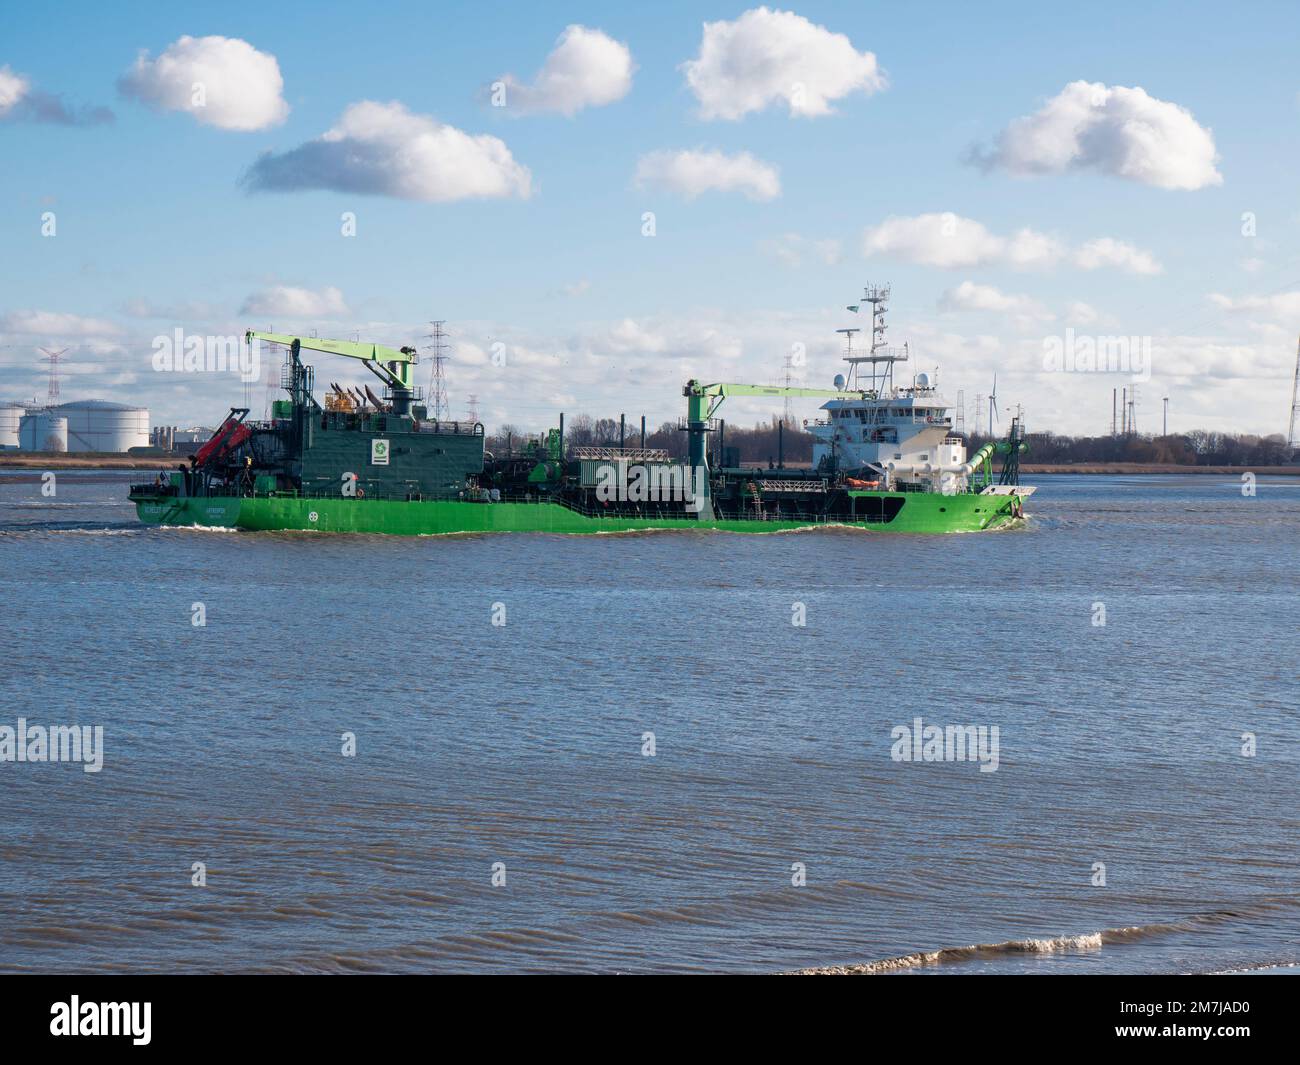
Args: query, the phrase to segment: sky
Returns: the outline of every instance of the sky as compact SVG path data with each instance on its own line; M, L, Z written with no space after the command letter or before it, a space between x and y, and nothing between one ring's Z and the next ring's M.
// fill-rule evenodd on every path
M170 337L227 337L251 328L426 348L431 320L446 321L450 412L527 430L556 424L559 413L677 419L686 378L775 384L791 369L799 383L823 389L842 368L840 328L867 324L851 311L866 285L890 284L889 343L909 345L911 372L935 372L945 398L964 397L967 428L995 379L1001 415L1021 407L1029 430L1095 435L1110 430L1113 390L1137 386L1137 429L1158 432L1167 395L1169 429L1286 433L1300 319L1296 137L1300 91L1291 56L1300 26L1296 5L952 3L800 3L791 8L727 5L292 3L20 5L4 0L0 15L0 400L45 399L48 373L39 349L64 350L61 399L101 398L149 406L153 424L210 425L247 399L257 418L278 394L278 367L269 356L252 384L229 372L172 370L157 356ZM317 381L368 381L359 363L318 355ZM729 399L725 416L743 424L777 413L770 401ZM1116 364L1098 372L1085 354L1100 347ZM796 417L814 417L819 399L795 401ZM428 389L431 365L426 352L415 379Z

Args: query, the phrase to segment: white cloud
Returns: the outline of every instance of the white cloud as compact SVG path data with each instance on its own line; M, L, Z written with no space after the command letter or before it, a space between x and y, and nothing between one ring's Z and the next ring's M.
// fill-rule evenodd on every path
M30 89L30 83L28 79L12 70L9 65L0 67L0 117L4 117L12 111L27 94Z
M662 150L649 153L639 158L634 181L637 187L662 189L676 193L688 199L694 199L706 191L739 191L751 200L764 201L776 198L780 193L779 175L775 168L746 152L730 155L714 150L697 149L676 151Z
M863 245L865 256L889 255L919 264L948 268L965 268L989 265L1005 265L1020 269L1031 269L1049 267L1056 264L1064 254L1064 247L1052 236L1025 228L1008 237L997 236L978 222L946 212L923 214L911 217L891 217L865 231Z
M998 136L990 149L973 149L971 159L987 169L997 167L1019 175L1051 174L1090 169L1165 189L1193 190L1222 183L1212 131L1198 124L1193 115L1181 106L1149 96L1143 89L1077 81L1069 84L1036 113L1013 120Z
M792 116L815 117L833 113L832 103L856 91L872 94L888 85L873 53L856 51L848 37L815 24L795 13L761 7L747 11L734 21L705 22L698 57L683 64L687 83L699 102L700 118L735 120L783 101Z
M214 304L200 300L185 300L164 304L150 299L134 298L126 301L122 306L122 312L133 318L144 319L167 319L179 321L207 320L219 317L222 313Z
M183 111L192 115L198 122L224 129L244 131L265 129L282 123L290 110L282 96L283 82L276 56L260 51L243 39L218 36L195 37L181 36L152 61L143 51L133 66L119 81L119 91L160 111Z
M924 320L909 322L906 332L908 343L918 364L934 358L941 369L946 366L955 372L969 373L973 370L991 370L1004 356L1005 347L1002 338L987 334L965 335L952 332Z
M630 318L625 318L611 326L604 334L597 337L592 341L596 347L613 354L626 354L635 352L658 353L665 351L669 345L665 336Z
M1072 301L1067 308L1065 316L1067 323L1073 325L1083 325L1097 323L1101 317L1100 313L1090 305L1082 301Z
M806 260L811 258L828 265L837 265L841 258L841 241L832 238L822 239L808 239L797 233L786 233L777 238L763 241L759 243L760 250L793 268L800 268Z
M918 264L950 269L999 266L1020 270L1046 270L1067 259L1081 269L1092 270L1108 267L1143 275L1159 274L1163 268L1150 253L1114 238L1099 238L1088 241L1072 251L1057 237L1024 227L1008 236L995 235L979 222L947 212L888 218L883 223L866 229L862 243L865 256L887 255Z
M1154 275L1163 272L1163 267L1150 253L1137 248L1130 244L1110 238L1099 238L1087 242L1075 251L1073 260L1081 269L1092 270L1104 267L1113 267L1126 272L1143 275Z
M940 309L947 311L988 311L1008 314L1021 323L1052 320L1054 316L1035 300L1025 295L1005 293L995 287L976 283L968 280L942 294L939 301Z
M630 91L635 65L627 45L611 38L602 31L571 24L563 32L531 85L520 82L508 74L499 79L505 85L505 103L507 110L528 113L554 112L570 116L585 108L607 105L621 99Z
M1276 379L1283 377L1294 365L1294 346L1247 345L1201 336L1154 337L1151 362L1161 375L1193 380L1212 378L1218 381ZM1251 402L1240 407L1227 403L1227 416L1221 420L1238 432L1250 416L1242 411L1259 407L1259 384L1254 384L1255 396ZM1213 392L1202 393L1221 398L1217 386Z
M1256 313L1269 318L1289 321L1300 319L1300 290L1259 296L1255 295L1233 297L1217 293L1210 294L1209 299L1216 306L1231 313Z
M531 172L515 161L504 141L489 135L472 135L425 115L411 113L401 102L362 101L348 106L336 125L320 137L280 154L264 153L245 174L244 183L254 191L283 191L320 189L429 202L446 202L474 198L530 197Z
M74 337L113 335L120 332L119 326L104 319L80 316L75 314L37 310L22 310L9 313L0 318L0 332L35 336Z
M246 315L271 316L294 318L318 318L333 317L349 313L341 291L334 287L327 287L317 290L280 284L274 285L252 294L244 302L239 313Z
M464 321L457 324L452 404L455 414L464 418L470 392L492 429L506 422L536 430L554 424L559 413L607 416L626 411L631 426L644 412L652 428L680 417L680 384L688 379L776 382L782 373L780 354L796 342L807 347L806 384L827 387L842 367L843 346L833 329L847 323L841 301L780 311L758 308L739 312L681 306L668 313L581 321L562 333L508 320ZM987 391L996 369L999 400L1004 413L1023 403L1033 429L1096 433L1109 426L1113 375L1046 374L1042 367L1042 325L1025 327L996 313L949 316L935 312L932 294L918 293L932 310L905 313L891 325L897 341L910 343L913 369L939 368L943 395L952 400L964 389L970 425L972 396ZM1237 323L1221 337L1169 337L1140 319L1124 322L1124 333L1154 333L1153 387L1145 392L1137 423L1144 431L1158 425L1159 396L1174 388L1170 428L1202 427L1228 431L1278 431L1279 416L1257 403L1261 388L1289 389L1295 354L1294 328L1280 325L1267 332L1255 322ZM150 407L159 423L214 424L244 398L238 377L155 374L148 363L156 323L146 322L112 338L8 337L0 351L13 398L45 391L35 344L75 347L68 365L79 368L76 396L119 398L128 384L131 400ZM408 322L348 320L363 338L391 343L418 342L428 325L415 318ZM737 425L769 420L780 404L736 397L727 402L728 422ZM334 359L329 378L348 385L374 380L353 360ZM187 324L187 332L231 335L249 322L237 319ZM795 400L796 417L815 417L821 399ZM508 370L503 371L492 359L497 340L507 344ZM276 392L255 396L255 417ZM273 382L279 369L268 359L265 367Z
M106 107L78 107L67 104L60 95L34 89L28 78L6 65L0 68L0 120L26 120L72 126L90 126L113 121L113 112Z
M1027 228L1022 228L1006 239L1004 249L999 258L1002 262L1015 269L1032 270L1051 266L1058 261L1062 253L1062 243L1053 236Z
M582 279L576 282L566 284L561 287L561 291L568 296L576 297L584 295L591 289L591 281L587 279Z

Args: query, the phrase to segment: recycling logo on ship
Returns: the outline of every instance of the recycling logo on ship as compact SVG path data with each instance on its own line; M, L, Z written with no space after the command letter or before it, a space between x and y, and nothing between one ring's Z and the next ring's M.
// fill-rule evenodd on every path
M371 442L371 465L388 465L390 452L389 447L389 441L382 439L373 439Z

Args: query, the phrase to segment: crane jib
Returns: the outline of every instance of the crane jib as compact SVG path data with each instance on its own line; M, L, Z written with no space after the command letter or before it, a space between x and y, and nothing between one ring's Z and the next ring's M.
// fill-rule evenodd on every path
M362 361L387 383L399 388L409 389L411 385L411 365L419 360L415 348L405 347L399 349L377 344L327 338L304 336L247 330L245 334L246 342L264 341L307 350L337 355Z

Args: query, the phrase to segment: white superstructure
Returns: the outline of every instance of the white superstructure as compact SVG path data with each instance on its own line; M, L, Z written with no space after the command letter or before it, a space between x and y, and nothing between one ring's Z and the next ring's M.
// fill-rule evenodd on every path
M929 373L914 373L908 386L894 384L895 365L911 360L908 348L889 347L885 341L885 317L890 291L887 287L868 287L863 298L872 308L871 347L854 352L853 341L859 329L846 329L848 376L836 375L835 387L845 392L845 399L833 399L822 405L828 416L808 428L815 438L813 456L814 466L830 467L880 482L881 489L913 484L934 491L963 491L973 467L967 463L964 441L953 433L950 403L938 395L936 379Z

